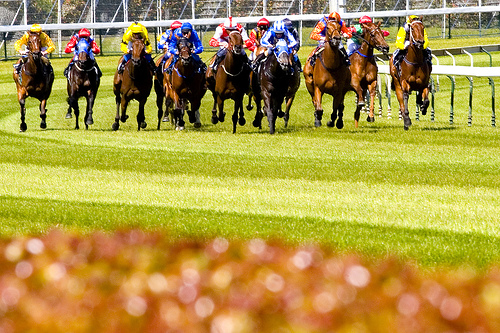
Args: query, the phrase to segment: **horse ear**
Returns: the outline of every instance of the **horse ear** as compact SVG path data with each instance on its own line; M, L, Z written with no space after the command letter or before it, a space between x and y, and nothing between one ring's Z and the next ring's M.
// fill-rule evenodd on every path
M377 27L380 28L382 22L380 21L378 22L377 23Z

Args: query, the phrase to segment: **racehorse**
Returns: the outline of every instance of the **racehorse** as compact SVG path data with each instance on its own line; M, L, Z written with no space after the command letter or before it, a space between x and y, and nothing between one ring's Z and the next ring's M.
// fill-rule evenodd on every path
M419 20L413 20L410 25L409 38L410 44L404 57L399 70L394 66L392 56L390 62L390 71L392 78L392 87L395 91L400 105L400 111L403 117L404 123L404 129L407 130L411 124L411 119L409 118L408 103L409 94L413 91L417 91L417 105L424 116L426 114L429 103L428 95L429 93L429 82L432 69L432 65L427 62L425 58L425 51L423 47L424 43L424 24Z
M26 98L30 96L39 100L40 117L41 119L40 128L44 129L47 127L46 122L46 104L51 92L54 79L54 74L51 64L45 65L42 59L41 46L41 41L39 35L35 33L29 32L29 36L27 44L28 52L28 56L22 67L19 75L15 69L13 73L13 78L16 84L18 100L20 105L21 120L20 131L23 132L27 130L27 125L25 121L25 116L26 112L25 103Z
M193 58L192 53L193 45L187 38L183 37L178 40L177 47L179 54L179 58L173 66L173 70L171 74L164 75L164 86L166 97L166 109L170 108L170 103L173 103L174 109L174 122L177 130L184 130L185 124L183 118L187 103L191 104L191 111L187 111L190 123L193 123L195 128L201 127L200 113L199 110L202 99L206 92L205 78L205 74Z
M156 103L158 110L158 122L157 129L160 130L160 126L161 122L166 122L170 121L173 125L173 108L171 107L171 103L166 102L170 107L164 111L163 110L163 105L165 97L165 92L163 82L164 78L162 62L166 54L165 53L156 60L155 64L157 68L154 77L154 87L156 94ZM171 58L165 62L165 68L170 64Z
M370 22L361 24L363 31L361 35L355 37L362 40L362 44L350 57L351 86L357 94L357 107L354 115L355 119L355 126L357 128L361 110L365 103L364 97L368 89L370 95L370 111L366 121L370 122L374 122L374 106L377 84L377 80L378 68L373 54L374 48L386 54L389 50L389 47L380 28L380 22L377 24Z
M116 107L116 114L115 121L111 127L115 131L119 129L119 121L125 122L129 117L126 113L128 104L133 98L139 102L139 111L137 115L138 130L146 128L147 124L145 121L144 107L153 85L151 72L145 56L145 47L144 42L140 34L134 34L132 41L132 52L131 59L125 65L122 75L116 71L114 77L114 83L113 90L115 95ZM121 117L120 114L120 105L121 107Z
M242 126L246 123L243 110L243 97L249 91L250 81L249 75L251 70L248 65L248 59L246 54L242 53L243 47L243 39L239 31L233 31L229 34L228 51L219 65L219 69L214 76L207 72L207 82L208 88L212 93L214 100L211 123L216 124L220 121L223 122L225 117L224 108L224 100L231 98L234 102L234 111L232 116L233 128L233 134L236 133L236 127L238 123ZM219 113L217 117L217 106Z
M89 125L93 124L92 110L96 96L100 81L94 61L90 58L91 46L89 42L83 38L78 41L76 47L79 51L78 58L74 63L69 73L67 82L68 102L69 106L66 118L70 118L72 110L73 108L76 119L76 124L75 129L79 129L79 110L78 99L83 96L86 98L87 102L86 113L84 118L84 122L87 130Z
M331 127L335 126L339 129L343 128L343 121L344 99L346 93L350 88L351 75L348 67L344 62L338 46L341 41L340 24L334 20L329 20L326 29L324 49L321 53L319 53L315 62L311 65L311 56L307 60L303 72L305 79L306 86L312 98L312 101L315 108L315 126L320 127L323 114L322 104L322 97L325 92L333 96L333 110L331 116L331 121L327 122L327 126Z
M265 60L263 60L257 73L258 85L255 78L252 83L252 88L257 106L256 118L252 124L256 127L260 127L263 114L260 110L260 100L264 100L264 112L268 119L270 135L275 133L275 123L278 116L282 117L289 114L289 109L294 96L300 82L300 76L297 80L299 70L293 66L293 54L287 43L284 39L280 39ZM285 98L287 102L286 113L283 113L281 106ZM289 116L285 116L285 126L287 126ZM292 84L293 88L289 89Z

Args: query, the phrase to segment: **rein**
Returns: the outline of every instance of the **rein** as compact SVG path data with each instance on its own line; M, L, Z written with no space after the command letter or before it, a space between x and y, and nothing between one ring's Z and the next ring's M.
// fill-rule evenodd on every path
M228 71L227 70L225 66L223 65L225 64L221 64L221 66L226 74L232 77L234 77L238 76L243 72L244 66L243 67L242 65L240 70L237 74L233 74Z
M74 62L75 69L76 67L78 71L82 72L86 71L84 72L89 72L95 69L95 66L93 66L89 69L86 69L82 68L78 65L78 61Z

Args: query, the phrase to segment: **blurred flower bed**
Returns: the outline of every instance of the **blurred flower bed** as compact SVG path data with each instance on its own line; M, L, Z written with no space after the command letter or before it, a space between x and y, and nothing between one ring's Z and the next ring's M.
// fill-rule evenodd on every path
M27 237L0 240L0 332L297 332L500 332L500 272L495 269L482 273L466 269L458 270L440 269L426 271L394 259L369 260L357 255L339 255L318 247L308 246L294 248L258 239L238 242L216 239L205 242L172 242L165 233L147 233L134 230L112 234L96 233L82 237L55 231L39 238Z

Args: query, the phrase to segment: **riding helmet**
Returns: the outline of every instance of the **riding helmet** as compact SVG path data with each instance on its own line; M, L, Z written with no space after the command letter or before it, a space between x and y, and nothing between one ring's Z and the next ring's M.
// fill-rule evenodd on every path
M237 29L237 25L234 22L231 16L224 21L224 28L228 30L233 30Z
M285 31L285 26L283 21L281 20L279 20L274 22L273 29L275 33L284 33Z
M369 16L365 15L363 16L359 19L359 23L363 24L366 23L372 23L372 19Z
M285 18L284 17L283 22L287 30L291 31L293 29L293 25L291 20L289 18Z
M261 27L265 27L268 28L270 24L270 23L266 18L262 18L257 22L257 26Z
M181 27L182 25L182 23L181 22L176 20L177 21L172 22L171 26L169 27L172 29L176 29Z
M183 33L187 33L188 31L192 31L193 29L193 28L192 24L188 22L184 22L181 26L181 32Z
M131 26L131 32L134 33L142 33L143 31L143 26L138 23L139 22L134 22Z
M79 34L78 32L79 37L90 37L90 31L88 29L84 28L82 28L79 32Z
M39 33L43 30L42 29L40 24L33 24L30 29L30 31L35 33Z
M334 19L338 22L340 23L341 22L341 18L339 14L340 13L335 12L331 12L328 17L330 20Z

